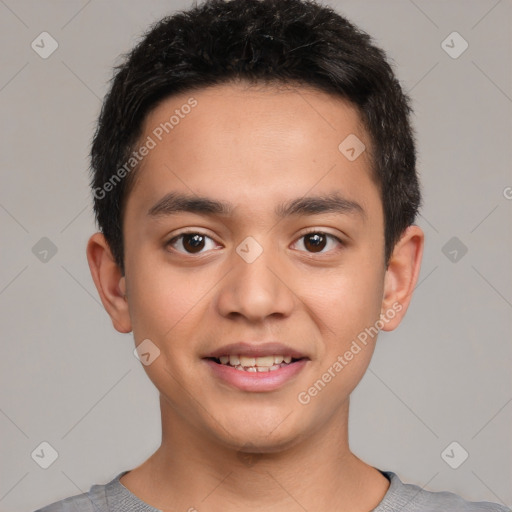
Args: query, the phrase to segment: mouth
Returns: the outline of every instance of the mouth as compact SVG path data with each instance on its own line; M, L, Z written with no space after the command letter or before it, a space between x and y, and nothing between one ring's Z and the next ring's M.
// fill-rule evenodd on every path
M269 355L256 357L240 355L224 355L219 357L207 357L207 359L219 365L228 366L242 372L255 373L261 373L274 372L307 358L303 357L293 357L289 355Z
M248 392L265 392L277 390L294 379L304 368L310 360L309 357L288 346L278 343L247 343L243 342L224 346L206 355L202 358L209 368L212 376L216 381L233 388Z

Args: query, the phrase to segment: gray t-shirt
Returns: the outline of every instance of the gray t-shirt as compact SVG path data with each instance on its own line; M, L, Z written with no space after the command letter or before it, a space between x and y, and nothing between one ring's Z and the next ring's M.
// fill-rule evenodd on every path
M452 492L432 492L424 490L416 485L403 483L394 472L378 470L390 481L390 486L382 501L372 512L512 512L510 508L498 504L487 502L469 502ZM116 476L113 480L104 485L93 485L88 493L72 496L39 509L34 512L162 512L157 509L143 502L128 490L119 480L128 471L124 471Z

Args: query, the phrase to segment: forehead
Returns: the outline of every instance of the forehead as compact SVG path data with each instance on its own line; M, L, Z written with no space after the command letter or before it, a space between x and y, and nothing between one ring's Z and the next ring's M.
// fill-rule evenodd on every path
M252 84L242 81L235 83L226 83L172 96L165 99L150 111L143 124L143 134L151 134L159 143L164 139L167 146L178 146L191 135L191 130L204 143L209 142L214 136L216 144L220 140L231 141L252 133L252 140L246 145L254 147L257 143L284 146L305 138L309 141L314 133L334 136L334 141L348 131L356 132L365 138L364 128L357 108L344 98L309 87L288 84L274 85ZM293 147L295 154L298 148Z
M236 197L242 204L261 210L273 198L286 199L287 192L294 197L306 194L310 189L316 192L349 191L364 203L376 194L376 186L371 178L370 141L356 108L342 98L307 87L261 85L251 86L244 82L218 85L169 97L156 106L145 119L140 144L150 141L151 146L136 172L135 185L127 201L141 207L155 201L167 192L175 190L232 201ZM345 141L358 152L366 148L356 159L351 159Z

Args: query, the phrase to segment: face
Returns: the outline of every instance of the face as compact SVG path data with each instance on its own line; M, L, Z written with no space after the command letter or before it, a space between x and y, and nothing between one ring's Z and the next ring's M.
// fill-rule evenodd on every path
M160 392L163 411L208 438L232 448L250 443L267 452L292 444L318 430L345 410L349 396L364 374L374 349L376 322L390 310L384 255L384 219L379 191L370 174L369 139L354 108L343 100L315 90L231 85L216 86L166 99L148 115L140 141L149 147L127 201L123 222L126 276L120 279L120 288L126 292L127 310L116 321L133 330L136 346L145 340L151 363L143 367ZM354 136L367 148L354 160ZM338 147L350 135L352 145ZM397 305L393 317L399 316Z

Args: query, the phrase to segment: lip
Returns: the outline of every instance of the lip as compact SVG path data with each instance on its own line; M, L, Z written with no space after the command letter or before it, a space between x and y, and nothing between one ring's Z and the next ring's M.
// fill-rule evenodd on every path
M309 359L306 355L293 348L277 342L254 343L242 342L238 342L236 343L228 344L204 356L204 358L217 358L228 355L239 355L251 357L261 357L269 355L276 355L289 356L295 359Z
M243 391L252 392L266 392L276 390L288 382L300 372L310 360L306 358L300 359L274 371L270 372L249 372L238 370L232 366L220 364L211 359L206 358L202 360L208 365L215 377L230 385ZM276 354L282 354L282 352L277 351ZM267 350L266 354L270 354Z

